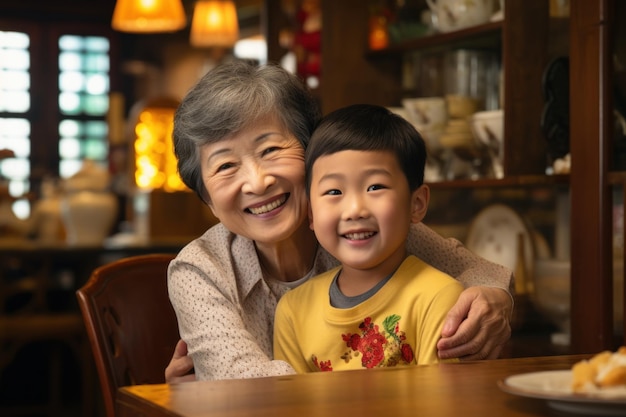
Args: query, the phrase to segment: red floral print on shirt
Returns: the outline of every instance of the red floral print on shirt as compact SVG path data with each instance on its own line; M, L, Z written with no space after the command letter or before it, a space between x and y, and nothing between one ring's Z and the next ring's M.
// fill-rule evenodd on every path
M317 357L313 354L312 359L312 360L317 369L321 371L332 371L331 361L318 361Z
M355 358L360 357L362 367L366 368L385 367L410 364L414 362L414 350L406 341L405 332L401 331L399 324L401 317L395 314L386 317L382 324L383 331L379 330L379 325L373 323L371 317L366 317L359 326L359 333L342 334L342 338L349 350L341 357L346 363ZM332 371L332 365L331 360L319 361L317 357L313 355L312 360L316 368L321 371Z

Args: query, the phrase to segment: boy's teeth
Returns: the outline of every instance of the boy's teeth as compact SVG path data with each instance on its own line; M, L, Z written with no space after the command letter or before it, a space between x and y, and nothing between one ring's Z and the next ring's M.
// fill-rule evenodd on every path
M359 233L352 233L344 235L349 239L352 240L361 240L366 239L372 236L373 236L374 233L372 232L363 232Z

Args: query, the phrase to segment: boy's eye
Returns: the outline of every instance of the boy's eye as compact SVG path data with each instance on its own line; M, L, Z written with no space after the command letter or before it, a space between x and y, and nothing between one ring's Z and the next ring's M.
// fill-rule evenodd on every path
M341 191L337 189L332 189L327 191L323 194L328 195L341 195Z
M376 184L369 186L367 189L367 191L373 191L387 188L384 185L380 184Z

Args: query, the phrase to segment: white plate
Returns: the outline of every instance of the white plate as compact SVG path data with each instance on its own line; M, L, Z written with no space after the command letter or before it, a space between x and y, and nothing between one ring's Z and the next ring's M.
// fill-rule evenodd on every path
M522 235L524 243L524 257L528 283L531 281L535 253L532 232L517 212L510 207L502 204L494 204L485 208L476 215L470 226L466 243L466 247L476 254L488 260L505 266L514 271L517 263L518 253L518 234ZM528 286L526 290L533 291Z
M498 382L498 386L504 391L519 396L540 399L545 399L550 407L561 411L592 416L626 416L626 388L621 387L615 390L590 394L574 394L570 387L572 379L571 370L560 370L558 371L543 371L514 375Z

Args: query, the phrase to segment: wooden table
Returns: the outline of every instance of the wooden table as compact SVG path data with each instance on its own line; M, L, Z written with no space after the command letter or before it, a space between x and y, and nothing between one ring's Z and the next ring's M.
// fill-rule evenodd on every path
M569 369L573 363L590 355L571 355L528 358L506 359L426 366L418 366L356 371L349 371L241 380L205 381L177 384L143 385L121 388L118 397L118 413L120 417L141 416L170 417L174 416L187 417L216 416L224 417L245 416L266 416L271 417L294 416L378 416L382 417L409 416L465 416L469 417L480 416L555 416L562 415L548 407L545 401L519 397L500 391L497 381L513 374L546 370Z

